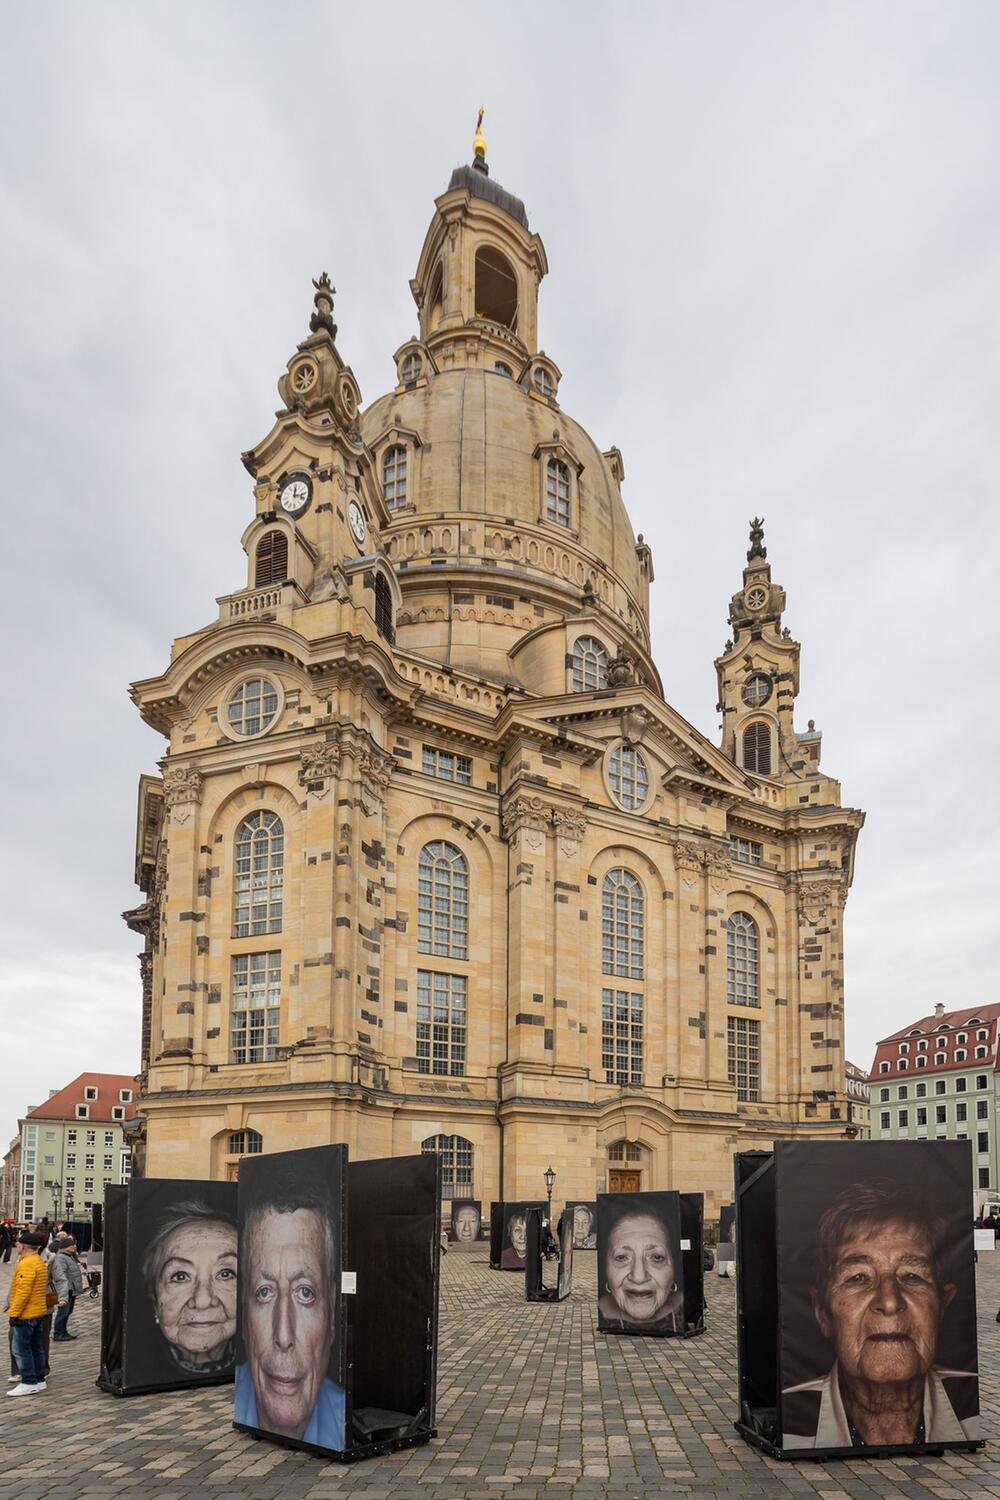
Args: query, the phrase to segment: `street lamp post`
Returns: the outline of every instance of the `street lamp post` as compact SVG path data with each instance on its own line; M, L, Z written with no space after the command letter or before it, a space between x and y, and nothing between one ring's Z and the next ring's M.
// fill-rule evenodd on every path
M552 1216L552 1201L554 1182L557 1175L550 1165L544 1173L544 1180L546 1185L548 1204L548 1222L551 1230Z

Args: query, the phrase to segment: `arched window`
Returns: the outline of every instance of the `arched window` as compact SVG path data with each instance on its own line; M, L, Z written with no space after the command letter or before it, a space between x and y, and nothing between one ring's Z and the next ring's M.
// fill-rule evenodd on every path
M374 579L375 625L378 633L391 644L394 638L391 588L385 576L379 572Z
M551 374L548 369L543 366L538 366L534 372L533 381L536 390L546 398L550 398L554 395L555 387Z
M483 246L477 251L475 263L475 316L500 324L516 331L518 310L518 291L516 277L508 259L492 246Z
M748 771L763 775L772 775L771 732L770 726L765 721L756 721L746 726L743 732L743 767Z
M428 324L428 332L434 332L440 324L443 313L443 266L439 263L433 277L429 301Z
M727 999L730 1004L758 1007L760 1003L759 992L759 930L756 922L746 912L738 911L731 915L727 923Z
M265 533L258 544L255 556L255 587L265 587L286 581L288 573L288 552L287 537L282 530L272 530Z
M403 361L401 373L403 383L410 383L417 380L422 370L422 360L419 354L414 352L407 355Z
M280 932L282 928L283 876L283 823L275 812L260 810L244 818L237 831L235 849L234 894L234 937Z
M418 901L418 951L452 959L468 959L468 941L469 878L467 860L457 848L446 842L432 842L422 848L419 858Z
M383 477L383 491L386 507L390 512L401 508L407 503L407 450L404 445L396 444L389 447L383 455L382 473Z
M642 885L635 875L623 868L614 868L604 878L602 896L602 959L603 973L632 979L642 979L644 968L644 895Z
M574 692L586 692L606 688L608 684L608 652L601 642L591 636L583 636L575 641L572 654L572 686Z
M425 1139L421 1144L422 1154L439 1154L442 1164L442 1199L472 1197L473 1182L474 1152L473 1144L465 1138L457 1135L439 1135Z
M228 1141L228 1155L242 1156L262 1153L263 1147L262 1135L253 1129L244 1129L230 1133Z
M568 466L560 460L552 456L547 462L546 483L546 516L549 521L568 527L570 523L570 478Z

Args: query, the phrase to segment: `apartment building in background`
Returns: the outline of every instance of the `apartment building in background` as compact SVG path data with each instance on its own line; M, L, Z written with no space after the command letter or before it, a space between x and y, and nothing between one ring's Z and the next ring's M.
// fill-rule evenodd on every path
M29 1108L20 1122L20 1175L15 1216L20 1220L32 1220L49 1215L50 1219L89 1216L93 1202L102 1203L106 1183L126 1183L131 1177L131 1155L124 1125L135 1118L137 1080L132 1076L84 1073L60 1090L53 1090L43 1104Z

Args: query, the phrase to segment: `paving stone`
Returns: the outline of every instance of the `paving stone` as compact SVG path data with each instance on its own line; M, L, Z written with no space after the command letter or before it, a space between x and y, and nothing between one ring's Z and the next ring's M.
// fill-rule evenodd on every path
M1000 1297L1000 1253L979 1263L981 1405L988 1446L982 1453L908 1459L778 1463L748 1447L732 1429L736 1406L734 1283L708 1276L708 1332L692 1340L617 1338L596 1332L595 1256L576 1256L574 1295L561 1305L526 1304L518 1275L490 1272L483 1246L450 1250L442 1262L437 1441L348 1467L261 1442L232 1430L230 1388L116 1399L93 1387L98 1362L99 1303L83 1298L74 1314L75 1344L53 1347L53 1376L47 1392L26 1402L0 1402L0 1500L111 1500L134 1491L146 1500L400 1500L499 1500L515 1492L519 1500L646 1500L672 1494L691 1500L777 1500L821 1496L826 1500L1000 1500L1000 1330L993 1319ZM6 1287L11 1267L0 1267L0 1292Z

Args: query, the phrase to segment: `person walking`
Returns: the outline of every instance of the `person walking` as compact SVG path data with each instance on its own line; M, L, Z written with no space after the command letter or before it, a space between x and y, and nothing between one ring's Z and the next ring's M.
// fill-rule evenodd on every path
M8 1397L32 1396L46 1390L46 1364L44 1326L48 1311L46 1300L49 1276L48 1269L38 1252L44 1247L44 1235L26 1232L18 1240L18 1263L13 1274L8 1296L7 1309L13 1334L13 1351L21 1377L20 1383L7 1392Z
M68 1234L62 1234L54 1241L52 1258L49 1263L49 1272L52 1285L58 1296L58 1306L54 1317L53 1341L69 1341L74 1340L79 1336L68 1331L68 1321L74 1307L76 1298L83 1290L83 1275L78 1259L75 1241Z

